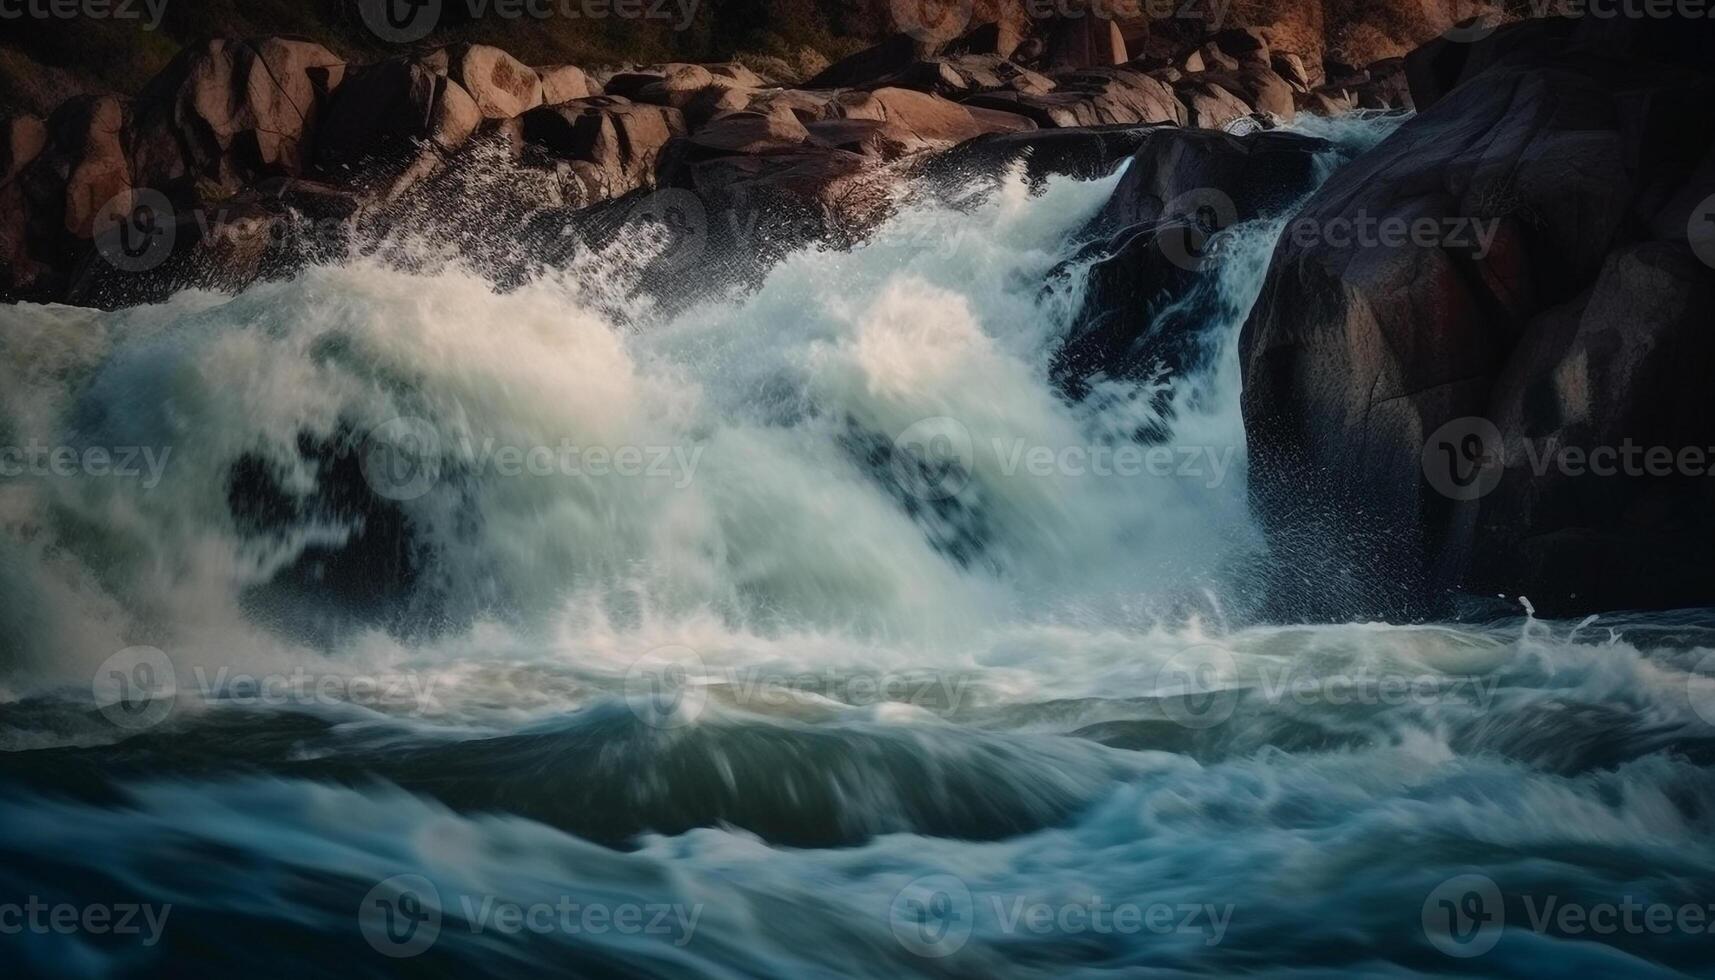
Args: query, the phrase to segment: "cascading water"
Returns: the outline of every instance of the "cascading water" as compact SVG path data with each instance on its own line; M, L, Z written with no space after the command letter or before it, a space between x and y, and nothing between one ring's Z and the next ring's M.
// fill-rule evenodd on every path
M792 254L752 294L671 311L616 298L603 255L504 293L458 266L407 273L370 260L320 268L231 297L192 293L120 314L35 306L0 310L0 407L6 444L133 449L134 476L29 474L0 483L7 549L1 564L0 891L170 908L152 944L26 930L21 968L94 976L158 970L168 955L211 972L261 960L298 972L715 976L1444 973L1463 948L1427 926L1438 894L1464 901L1466 874L1563 901L1691 905L1715 898L1712 638L1696 620L1659 616L1564 624L1286 626L1242 623L1246 563L1268 560L1246 510L1235 343L1285 215L1232 228L1192 304L1212 356L1195 377L1098 380L1078 403L1056 392L1047 367L1081 296L1078 269L1051 277L1118 180L1009 182L974 208L909 207L856 250ZM1519 974L1585 967L1638 976L1697 970L1707 937L1557 933L1511 897L1484 973ZM104 686L167 674L174 696L141 720L100 699ZM1321 131L1349 147L1382 137L1385 121ZM1145 470L1117 471L1126 446Z

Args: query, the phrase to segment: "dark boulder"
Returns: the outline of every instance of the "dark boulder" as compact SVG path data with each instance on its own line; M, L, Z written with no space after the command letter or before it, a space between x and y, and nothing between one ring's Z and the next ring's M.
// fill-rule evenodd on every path
M1080 69L1121 65L1129 59L1122 31L1115 21L1099 16L1093 10L1075 15L1051 19L1044 31L1045 48L1044 61L1050 69Z
M1323 140L1285 132L1256 132L1244 137L1164 127L1150 131L1132 156L1124 177L1083 234L1094 242L1073 264L1090 263L1084 300L1052 365L1052 379L1070 397L1083 398L1093 376L1137 380L1159 371L1178 376L1203 366L1211 349L1210 327L1224 299L1213 285L1226 259L1214 237L1239 222L1282 215L1314 187L1319 174L1318 157L1334 150Z
M814 89L841 88L859 86L885 78L908 68L926 53L919 42L907 34L900 33L892 35L875 45L834 63L804 83L803 88Z
M566 161L589 191L588 202L613 198L653 183L657 160L671 138L687 133L683 118L677 109L633 102L619 96L600 96L532 110L523 116L523 139Z
M256 179L301 173L309 162L318 122L331 95L341 86L346 70L344 60L317 43L291 38L271 37L253 41L218 38L186 48L138 94L128 137L139 185L172 194L178 185L214 184L227 194Z
M9 299L58 299L67 284L71 265L88 250L109 219L129 212L133 185L123 137L129 111L128 103L107 96L78 96L64 102L43 125L32 117L15 117L10 124L7 168L12 175L0 185L0 246L10 259L0 277L0 296Z
M1499 33L1458 60L1447 53L1413 55L1424 108L1375 149L1334 176L1310 201L1281 240L1242 338L1243 408L1250 446L1252 496L1274 551L1276 614L1338 617L1439 615L1461 593L1524 595L1552 614L1715 601L1715 517L1707 481L1683 473L1568 474L1559 460L1634 444L1672 454L1715 446L1706 390L1715 248L1700 262L1690 234L1715 191L1715 76L1696 47L1680 62L1660 57L1672 32L1709 32L1704 25L1569 30L1563 22L1531 22Z
M1036 93L1016 91L987 92L964 99L966 105L1010 112L1025 116L1041 127L1081 127L1126 124L1186 123L1186 110L1169 86L1148 74L1121 67L1087 69L1056 75L1057 88L1052 92Z

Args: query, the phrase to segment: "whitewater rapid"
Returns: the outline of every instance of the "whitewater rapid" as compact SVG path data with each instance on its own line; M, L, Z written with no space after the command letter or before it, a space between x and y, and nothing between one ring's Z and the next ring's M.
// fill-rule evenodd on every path
M619 287L629 256L599 251L505 291L457 260L424 269L361 256L228 296L194 292L119 313L31 306L0 308L0 443L135 449L135 476L35 473L0 481L0 828L0 893L171 905L157 944L27 934L17 956L25 971L94 976L158 971L169 953L211 973L268 961L301 973L733 976L1430 975L1459 969L1424 923L1438 887L1465 874L1500 881L1513 924L1474 973L1672 975L1708 966L1707 936L1572 937L1528 928L1519 895L1714 902L1715 635L1697 615L1448 624L1271 625L1250 619L1245 569L1268 558L1247 512L1236 342L1285 214L1230 229L1214 274L1185 300L1213 355L1192 377L1101 378L1075 403L1050 382L1049 363L1083 299L1078 232L1114 190L1119 174L1095 181L1006 179L975 205L913 204L850 252L807 248L781 261L756 291L666 310ZM637 910L661 930L570 927L556 910L542 930L498 927L495 904L554 909L569 899ZM436 909L430 945L400 956L361 911L407 890ZM142 724L115 723L113 667L122 681L171 676L170 698ZM1349 150L1384 137L1385 123L1308 124ZM1166 468L1119 473L1120 451L1165 450ZM1115 906L1137 909L1136 928L1116 928Z

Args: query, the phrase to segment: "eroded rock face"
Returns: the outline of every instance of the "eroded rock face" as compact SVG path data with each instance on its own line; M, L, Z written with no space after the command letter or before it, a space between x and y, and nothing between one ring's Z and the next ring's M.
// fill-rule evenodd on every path
M163 190L191 180L215 181L230 191L263 176L299 174L305 167L319 117L330 95L341 85L346 70L343 60L317 43L283 38L267 38L254 42L218 38L186 49L137 97L131 134L139 185Z
M890 36L878 44L836 62L806 81L802 87L813 89L826 89L858 86L884 78L909 68L924 53L919 42L907 34L900 33Z
M473 43L429 49L367 65L349 65L320 45L294 38L217 39L188 47L134 100L70 100L47 119L10 115L0 138L0 247L9 259L0 294L63 299L92 252L90 231L96 211L129 190L164 194L177 225L196 216L251 207L258 188L277 182L326 184L365 222L403 214L431 194L449 194L470 161L508 150L520 170L519 209L587 207L657 185L707 187L722 181L812 201L829 228L860 226L887 194L852 190L865 170L978 138L1028 134L1039 128L1175 125L1223 126L1242 116L1287 118L1295 109L1357 106L1363 97L1355 87L1330 94L1306 87L1268 32L1237 31L1150 47L1150 25L1086 15L1025 16L1007 0L976 0L961 37L899 33L833 67L801 53L790 77L818 74L809 89L781 88L743 64L661 64L588 72L572 64L531 68L501 49ZM230 262L234 275L175 274L174 283L244 283L275 261L242 238L206 244L186 226L176 239L202 267ZM1034 145L1076 158L1080 140L1044 139ZM91 295L122 303L127 290L105 280ZM1127 63L1128 44L1152 53ZM1376 87L1369 74L1344 81ZM1204 71L1205 56L1226 74ZM289 186L275 200L294 199Z
M1567 476L1553 459L1558 450L1661 446L1665 452L1715 445L1709 400L1700 396L1712 364L1708 327L1715 267L1696 258L1686 231L1699 203L1715 193L1715 119L1695 109L1715 94L1708 54L1674 46L1683 25L1616 38L1595 25L1530 24L1513 27L1434 72L1417 71L1424 110L1376 149L1331 178L1284 235L1242 339L1244 411L1250 446L1253 500L1281 564L1315 586L1282 582L1275 598L1294 614L1344 617L1430 614L1455 591L1526 596L1551 613L1715 601L1715 574L1706 558L1715 539L1709 480L1675 475ZM1382 239L1384 221L1407 231L1407 241Z
M1253 108L1242 101L1227 88L1203 77L1189 77L1175 88L1176 95L1185 108L1186 125L1206 129L1221 129L1233 121L1251 114Z
M451 129L444 128L447 117L465 117L463 112L436 111L446 90L458 84L434 70L433 65L393 58L352 72L331 102L321 127L316 145L318 163L326 167L360 162L369 157L399 149L408 141L428 137L435 128L438 119L444 123L441 141L446 146L469 119L457 119ZM461 105L470 98L466 92L463 99L453 96Z
M1056 18L1044 29L1045 61L1051 69L1079 69L1116 66L1128 60L1127 48L1119 25L1114 20L1081 11L1077 16Z
M462 46L448 53L447 75L470 95L482 117L488 119L510 119L542 104L544 100L544 84L536 72L499 48L479 44Z
M1186 108L1167 84L1150 74L1123 68L1085 69L1056 76L1057 89L1048 93L994 92L966 98L965 104L1021 114L1042 127L1066 127L1120 124L1186 124Z
M601 96L533 110L523 117L523 139L569 161L595 200L615 197L652 183L657 158L670 139L686 133L684 118L677 109L633 102L618 96Z
M1223 133L1162 127L1145 136L1111 197L1083 232L1094 244L1075 261L1086 262L1093 258L1084 302L1051 369L1054 380L1072 398L1084 397L1090 377L1141 378L1161 370L1174 377L1203 366L1210 351L1213 298L1186 304L1194 289L1211 282L1223 259L1213 248L1212 237L1239 222L1284 214L1316 184L1319 156L1335 152L1331 143L1289 132L1259 132L1240 137Z
M30 116L14 117L7 125L8 179L0 183L0 246L11 258L0 277L0 288L15 294L51 296L66 284L73 255L87 248L97 230L98 215L127 206L133 183L123 139L129 105L115 98L102 96L78 96L66 101L44 124Z
M574 65L559 65L535 69L542 82L542 104L554 105L602 94L601 87L580 68Z

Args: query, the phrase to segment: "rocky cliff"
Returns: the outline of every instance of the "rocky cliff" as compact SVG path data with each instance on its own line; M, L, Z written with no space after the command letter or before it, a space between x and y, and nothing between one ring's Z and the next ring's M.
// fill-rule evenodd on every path
M1562 614L1631 607L1670 607L1715 602L1715 480L1709 479L1715 420L1707 387L1715 353L1715 114L1715 34L1708 21L1590 19L1533 21L1429 44L1408 57L1408 76L1418 113L1388 140L1326 183L1287 230L1243 335L1244 411L1251 449L1253 498L1276 552L1276 603L1299 615L1396 617L1439 612L1461 595L1528 597L1539 610Z
M1028 37L993 21L948 37L917 24L790 86L739 63L672 63L587 70L571 64L529 65L494 45L457 43L359 64L313 41L290 37L218 38L186 47L134 97L74 95L44 117L15 111L0 120L0 248L7 256L0 297L112 305L144 301L186 286L232 287L382 239L413 217L435 211L439 233L462 224L478 252L500 240L537 247L536 261L547 261L569 225L608 228L618 201L627 213L754 229L762 219L791 225L752 236L751 253L811 238L850 239L886 211L897 175L934 152L977 137L1117 125L1272 126L1304 112L1404 105L1403 71L1398 59L1319 85L1298 56L1272 50L1260 29L1214 31L1169 57L1130 55L1118 21L1081 15L1028 26Z

